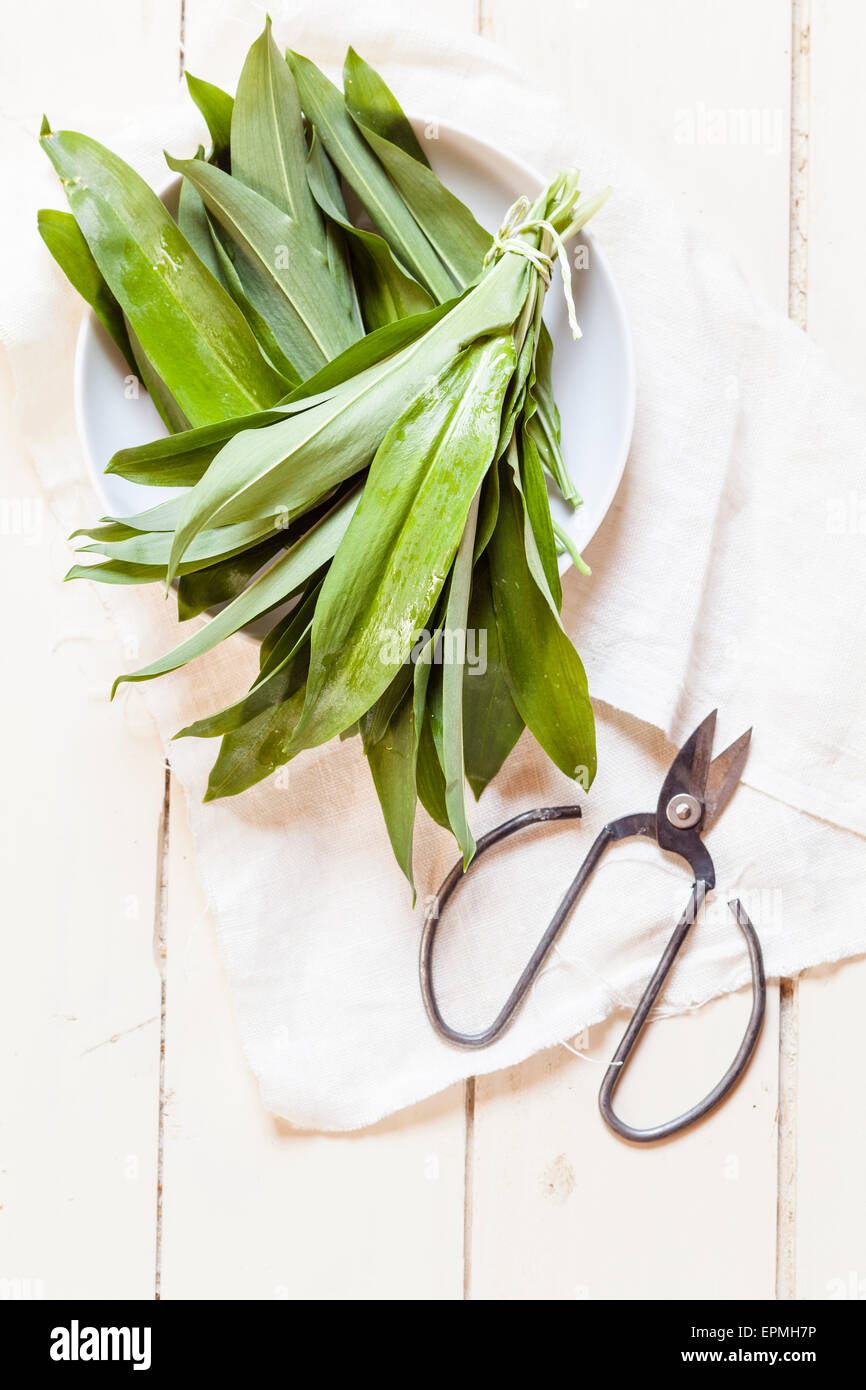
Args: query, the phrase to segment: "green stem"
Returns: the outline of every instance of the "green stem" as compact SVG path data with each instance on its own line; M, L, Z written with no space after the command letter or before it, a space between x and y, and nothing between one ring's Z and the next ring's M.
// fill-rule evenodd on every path
M591 575L591 569L582 558L569 534L552 518L553 530L563 549L568 552L577 569L583 574L587 576Z

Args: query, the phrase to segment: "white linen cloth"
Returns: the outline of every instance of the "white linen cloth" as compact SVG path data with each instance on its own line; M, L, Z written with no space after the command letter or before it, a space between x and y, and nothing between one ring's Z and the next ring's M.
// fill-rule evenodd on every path
M748 959L724 897L742 895L761 933L769 976L783 975L866 950L861 891L866 827L866 655L863 610L866 545L849 501L863 480L866 403L834 375L809 339L751 295L732 260L672 214L636 172L530 86L488 42L411 29L403 9L346 30L321 2L308 12L273 7L276 37L337 71L349 40L382 72L404 104L471 130L544 170L577 163L587 190L613 183L616 195L593 224L624 295L635 339L639 381L634 447L617 499L588 553L593 579L568 574L564 618L586 663L598 717L599 771L580 822L531 833L497 854L467 882L444 924L438 961L443 1008L458 1027L478 1026L492 1019L595 833L609 818L653 806L674 748L716 704L721 710L718 748L753 724L756 732L741 788L709 839L721 886L665 992L665 1010L682 1010L747 983ZM484 1052L466 1054L442 1044L427 1025L417 985L417 951L424 902L456 858L453 841L418 812L416 909L393 859L357 740L318 749L240 798L202 805L214 741L167 742L180 727L238 697L257 660L249 639L237 637L191 667L125 694L151 710L188 798L200 869L235 999L241 1040L268 1108L300 1126L334 1130L364 1126L467 1075L507 1066L636 1001L688 893L688 876L647 844L623 845L606 859L530 1000L505 1038ZM36 236L35 210L65 203L33 130L3 119L6 172L19 196L3 210L5 263L14 273L2 296L2 339L14 393L11 446L30 451L51 504L68 531L93 517L96 503L79 454L72 415L72 360L81 306ZM180 92L176 108L121 114L83 108L51 112L56 125L84 129L124 155L157 187L166 181L161 149L191 150L204 131L190 100ZM525 808L575 799L575 791L526 736L472 815L478 833ZM155 590L98 588L123 640L117 668L137 666L180 640L171 609ZM214 18L212 76L239 65L255 32Z

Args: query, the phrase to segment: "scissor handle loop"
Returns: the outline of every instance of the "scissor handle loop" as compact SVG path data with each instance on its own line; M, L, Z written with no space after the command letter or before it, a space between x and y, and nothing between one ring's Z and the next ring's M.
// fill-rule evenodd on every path
M673 1120L647 1129L637 1129L622 1121L613 1110L613 1098L651 1011L662 989L706 896L707 884L698 878L693 885L689 903L679 922L639 1003L604 1077L599 1095L599 1107L603 1118L610 1128L621 1137L635 1143L649 1143L668 1138L692 1125L716 1107L738 1082L749 1062L761 1032L766 1008L766 980L760 943L752 923L738 899L730 900L729 906L745 939L750 961L752 985L752 1010L741 1044L732 1063L716 1086L697 1104Z
M436 997L432 974L433 954L436 934L443 909L458 885L465 880L484 852L511 835L534 824L581 818L581 806L544 807L522 813L478 839L475 856L469 869L464 872L462 861L457 862L430 903L423 927L420 951L420 978L422 995L428 1017L436 1033L454 1045L469 1049L485 1047L497 1039L507 1028L543 965L589 875L611 838L607 827L601 832L500 1012L488 1028L476 1034L461 1033L444 1021Z

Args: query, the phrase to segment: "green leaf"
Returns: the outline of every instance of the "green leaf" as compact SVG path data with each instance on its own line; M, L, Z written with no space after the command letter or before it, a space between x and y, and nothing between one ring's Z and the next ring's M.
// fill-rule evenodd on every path
M413 889L413 906L416 899L413 869L413 846L416 800L416 769L418 746L418 734L414 693L411 687L395 712L382 738L373 742L365 750L391 844L398 863Z
M91 308L100 322L125 358L133 373L137 373L137 365L133 355L121 307L109 288L72 214L43 208L37 215L38 230L48 249L72 285Z
M281 409L291 406L305 408L335 394L340 386L397 354L424 335L458 305L459 299L455 299L422 311L369 332L291 393L281 405Z
M455 284L431 245L348 114L341 93L310 60L290 51L287 60L295 78L304 108L333 163L355 194L375 226L407 269L440 301L450 299L455 293Z
M324 256L325 242L323 222L306 180L306 145L300 101L294 78L272 36L271 19L267 17L263 33L250 48L239 79L231 124L232 175L291 218L308 242L308 256L312 250Z
M186 71L185 76L190 95L205 119L212 141L211 159L221 165L228 166L234 101L230 95L217 86L198 78Z
M270 719L276 718L278 727L283 727L279 709L300 692L297 708L298 716L303 702L303 688L309 656L308 641L267 681L255 687L236 704L179 732L175 737L229 737L234 734L240 735L234 747L230 744L223 749L224 757L221 772L225 768L230 752L234 776L239 770L238 752L251 746L250 734L259 741ZM268 775L283 763L276 761L271 750L257 775L246 781L248 786ZM212 773L210 790L214 793L220 776L219 772L215 779ZM248 776L258 765L258 748L255 762L250 766ZM234 791L220 791L219 795L234 794Z
M316 140L312 149L308 166L308 177L313 194L324 213L348 238L365 324L371 330L407 316L423 313L432 307L433 302L426 290L404 271L392 254L387 242L377 234L354 227L347 217L337 186L329 179L330 161L326 164L321 142Z
M553 614L558 621L561 607L561 590L557 567L555 575L556 598L552 591L545 565L540 554L524 489L523 472L516 435L512 434L508 447L503 459L508 465L520 500L523 523L524 552L528 568L539 590L546 598ZM546 506L549 518L549 504L545 498L538 497L536 488L535 507L539 514L538 523L543 530L544 520L542 507ZM553 553L556 558L555 540Z
M413 674L415 717L418 744L415 769L417 797L431 818L447 830L451 830L445 798L445 782L441 759L433 731L434 705L441 725L441 664L433 665L442 631L440 624L434 621L431 632L420 651L416 647Z
M86 566L77 564L72 566L65 576L65 580L86 579L98 582L122 585L139 585L164 581L164 569L160 567L152 567L128 564L118 561L110 560L102 563Z
M383 693L375 703L364 715L359 722L366 751L372 744L383 738L400 705L413 683L414 663L408 658L398 669L394 677Z
M594 722L583 666L548 599L539 588L529 568L525 552L523 505L509 464L500 463L500 506L497 524L488 549L497 626L513 700L527 726L553 762L569 777L578 778L585 790L590 785L596 770Z
M537 447L542 464L556 483L564 499L575 505L579 504L581 499L567 471L561 448L561 423L553 392L552 379L553 344L546 326L542 322L537 337L534 368L534 380L530 388L530 400L536 409L528 428Z
M277 316L281 314L284 307L281 301L273 301L267 288L260 294L255 291L253 299L248 298L244 283L237 271L233 257L236 253L230 239L226 233L212 224L212 243L219 266L220 277L231 296L242 312L267 358L284 379L284 389L288 392L303 382L302 373L287 355L278 337L279 323L276 332L260 310L260 306L270 311L278 303Z
M156 409L167 428L174 433L186 431L189 427L189 422L171 392L147 359L132 326L124 314L124 320L132 353L135 361L137 372Z
M203 202L189 180L182 179L178 202L178 226L199 258L219 282L225 284L216 247L211 223ZM204 160L204 149L200 145L195 158Z
M128 165L98 143L74 132L55 132L42 137L42 143L59 174L72 209L97 264L136 333L145 354L194 427L269 406L282 392L281 380L263 358L253 336L236 305L201 262L156 195Z
M473 497L493 457L503 396L515 361L511 337L488 339L466 350L389 429L371 465L357 511L325 580L313 627L311 664L304 715L295 735L296 748L319 745L359 718L379 698L410 651L415 635L430 616L456 552Z
M339 221L340 218L352 232L356 231L348 220L339 177L324 148L313 130L306 171L309 195L318 203L309 175L310 165L314 165L321 185L327 190L329 201L339 216L337 220L325 216L324 221L328 273L339 299L356 328L359 338L363 338L364 324L353 277L346 231ZM319 204L320 212L326 212Z
M162 531L173 531L176 527L183 501L183 497L175 497L151 507L139 513L125 517L103 517L99 526L80 529L72 535L85 535L98 536L104 539L123 539L133 532ZM111 528L111 534L105 528Z
M365 123L379 135L399 147L410 157L429 167L429 163L409 121L393 94L379 74L357 54L351 45L348 49L343 71L345 101L350 111L360 113Z
M304 685L309 662L309 634L313 611L320 587L320 581L311 585L306 595L288 617L288 625L284 630L281 643L282 655L267 673L262 673L247 694L233 705L215 714L198 721L180 731L175 737L214 737L229 734L256 719L265 711L272 710L296 693Z
M174 670L210 650L222 640L281 602L318 568L333 555L350 521L357 502L357 492L343 498L236 599L209 621L207 625L165 656L136 672L118 677L113 692L121 682L147 680Z
M239 595L257 572L285 543L285 534L277 534L256 545L197 570L183 574L178 585L178 621L186 621L208 610L229 602Z
M445 797L449 821L463 854L464 870L475 854L476 845L467 820L465 793L463 694L466 659L467 623L474 548L478 513L478 494L471 505L452 569L447 601L443 637L442 711L443 721L443 759L445 778Z
M117 451L104 471L125 477L131 481L158 486L190 487L198 482L212 461L227 441L246 429L254 429L283 420L288 415L308 408L314 401L328 398L348 379L402 350L445 316L454 305L450 303L373 332L353 345L295 391L274 409L200 428L169 438L162 437L147 444Z
M504 454L510 447L517 423L526 406L527 388L532 374L535 334L533 319L542 302L537 280L531 287L520 317L514 328L515 344L519 345L517 367L506 398L500 434L499 455Z
M475 558L476 562L486 549L497 520L499 505L499 471L496 467L489 470L483 482L479 510L479 516L475 542Z
M487 555L481 555L474 568L467 626L477 637L476 653L480 655L480 634L485 634L484 663L467 664L463 684L463 709L466 774L476 800L496 775L517 742L524 727L524 722L512 698L499 643Z
M531 435L524 430L521 438L520 457L520 477L527 518L550 594L557 611L561 610L562 594L558 565L558 558L545 479L538 453Z
M302 225L235 178L200 160L177 160L167 156L169 166L190 180L210 213L231 240L234 251L233 263L247 298L268 325L283 352L304 380L353 342L360 335L337 298L327 274L327 259L324 251L315 249Z
M262 659L259 672L252 689L261 690L273 676L283 670L295 659L301 646L308 645L314 611L328 565L326 561L306 582L294 606L275 630L275 637L266 656Z
M288 750L295 727L300 717L304 701L304 688L302 687L281 704L271 707L224 736L218 757L211 772L204 802L240 793L272 774L288 760Z
M258 428L285 418L282 412L275 410L237 418L187 431L172 437L162 437L147 444L119 450L111 459L104 472L121 476L131 481L158 487L190 487L197 483L226 442L245 429Z
M257 520L209 530L199 534L186 553L184 560L184 570L197 568L234 554L257 542L275 529L273 522ZM97 552L109 558L136 564L167 567L172 535L171 531L156 531L136 534L113 541L101 539L80 549L85 552Z
M356 101L356 96L366 97L375 81L385 86L375 73L350 48L344 69L345 101L351 117L392 181L407 207L458 287L464 288L476 281L481 274L483 260L492 242L490 234L479 225L467 207L441 183L428 164L385 136L380 127L389 124L382 120L381 107L374 107L371 120L368 109Z
M427 812L433 820L444 828L450 830L450 826L445 798L445 779L437 752L431 724L429 710L426 710L419 741L416 770L416 777L418 797Z
M429 716L431 730L438 758L444 774L443 717L442 713L443 701L443 688L441 655L433 655L432 658L437 664L427 685L427 712ZM436 627L430 647L431 654L440 652L441 626Z
M263 672L270 656L293 621L293 612L289 612L276 622L262 638L259 649L260 674Z
M288 745L304 703L304 685L309 659L309 627L320 586L319 581L314 579L296 610L279 625L281 636L273 649L273 668L262 675L245 698L236 705L183 731L184 735L209 736L224 735L220 751L209 778L205 801L241 792L270 775L288 760Z
M508 256L424 335L388 359L345 383L330 399L310 407L297 416L262 430L249 431L227 442L199 483L184 497L173 548L170 576L194 533L209 526L228 523L240 517L267 516L282 507L290 519L369 463L389 426L421 388L451 362L465 342L510 325L519 311L530 269L523 257Z

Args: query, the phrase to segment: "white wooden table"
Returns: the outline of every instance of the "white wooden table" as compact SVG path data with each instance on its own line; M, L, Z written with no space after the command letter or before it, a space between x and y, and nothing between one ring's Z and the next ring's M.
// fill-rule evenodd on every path
M7 646L16 650L13 679L4 685L2 1112L0 1116L0 1296L505 1299L639 1297L866 1297L866 1217L862 1195L866 1118L862 1083L864 962L824 969L771 989L769 1017L755 1064L723 1115L673 1144L644 1153L619 1144L593 1118L598 1069L562 1051L450 1091L355 1137L295 1133L264 1112L243 1059L205 905L195 876L181 792L167 778L157 737L131 700L126 721L108 715L103 694L116 661L116 644L97 599L85 585L60 586L67 554L24 467L6 486L32 524L10 526L0 545L3 592L29 601L6 604ZM812 332L846 373L863 380L866 297L862 262L865 6L848 0L426 0L431 13L496 39L633 153L681 210L734 248L754 287ZM205 27L232 10L241 54L262 22L258 7L187 0L27 0L0 61L4 109L35 130L45 100L60 113L65 95L86 88L105 106L163 101L187 62L194 72ZM748 1002L738 996L652 1030L641 1059L661 1115L695 1096L724 1066ZM589 1039L595 1054L608 1056L621 1018ZM345 3L347 41L360 5Z

